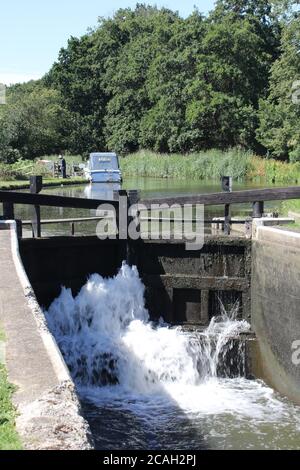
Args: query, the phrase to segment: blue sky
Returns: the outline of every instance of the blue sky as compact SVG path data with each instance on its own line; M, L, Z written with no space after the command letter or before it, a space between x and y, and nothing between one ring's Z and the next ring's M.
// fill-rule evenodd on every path
M71 35L79 36L85 33L89 27L96 26L98 16L109 17L119 8L134 7L138 0L110 0L106 1L96 0L14 0L6 1L2 0L0 7L0 82L7 84L39 78L48 70L56 59L60 48L66 45L68 39ZM206 13L213 8L214 0L161 0L153 1L149 0L144 3L167 7L179 11L182 16L187 16L192 11L195 4L201 12Z

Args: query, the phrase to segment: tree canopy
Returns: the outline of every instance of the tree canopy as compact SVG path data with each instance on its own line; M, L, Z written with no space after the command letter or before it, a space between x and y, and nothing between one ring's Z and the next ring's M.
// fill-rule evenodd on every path
M281 47L281 53L280 58L272 65L270 84L270 91L267 99L261 101L259 110L260 124L257 133L257 137L273 156L284 159L288 156L291 161L300 161L300 50L300 25L299 18L294 18L287 25L283 33Z
M120 9L111 19L100 18L98 26L80 38L71 37L66 48L61 49L57 61L41 81L11 87L8 91L8 105L0 107L0 159L10 161L19 157L32 158L62 149L83 154L96 150L113 150L125 154L143 147L161 152L188 152L214 148L226 149L235 146L250 149L284 159L295 159L300 148L299 125L299 105L292 98L292 88L300 78L299 61L299 20L294 4L299 2L273 0L218 0L214 9L207 17L196 10L185 19L169 9L137 4L135 9Z

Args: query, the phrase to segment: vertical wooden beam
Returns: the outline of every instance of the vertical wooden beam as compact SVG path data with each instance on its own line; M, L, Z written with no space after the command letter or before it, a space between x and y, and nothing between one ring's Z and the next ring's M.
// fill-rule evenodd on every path
M36 238L40 238L41 236L41 225L40 206L34 206L32 210L32 225L33 237ZM42 189L42 176L31 176L30 179L30 192L33 194L38 194Z
M209 325L209 320L210 322L209 315L209 290L201 290L201 316L200 320L201 324L205 325L205 326Z
M23 234L23 230L22 221L20 220L16 220L16 224L17 236L19 239L22 238Z
M252 217L255 218L261 218L263 217L264 209L264 201L258 201L253 203L253 208Z
M222 176L221 179L222 191L227 192L232 192L232 177L230 176Z
M231 229L231 227L230 204L225 204L224 213L224 234L226 235L230 235ZM232 177L230 176L222 176L221 179L222 190L225 192L232 192Z
M231 222L230 205L228 204L225 205L224 214L224 234L226 235L230 235L231 229Z
M4 220L14 220L14 207L13 203L9 202L3 202L3 216Z

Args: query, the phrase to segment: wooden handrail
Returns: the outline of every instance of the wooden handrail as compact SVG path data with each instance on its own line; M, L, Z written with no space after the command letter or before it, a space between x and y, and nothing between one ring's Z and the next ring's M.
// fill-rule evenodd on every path
M113 208L117 209L117 222L119 227L119 213L118 209L127 211L130 204L138 202L143 205L147 209L155 209L154 205L160 206L165 203L169 208L174 205L194 205L198 204L214 206L217 205L225 205L224 233L229 234L231 225L238 222L231 220L230 213L230 205L244 203L252 203L253 207L252 217L257 218L263 216L265 201L277 201L291 199L300 199L300 186L294 187L272 188L213 193L152 199L138 200L137 190L128 192L121 190L116 194L114 192L114 199L107 200L91 199L50 195L46 194L27 193L12 191L0 191L0 200L3 204L3 219L14 219L14 204L21 204L34 206L39 211L39 206L60 207L83 209L97 209L104 204L110 204ZM43 221L37 220L36 224L39 229L36 236L40 236L40 231L41 223L55 223L51 221ZM125 195L129 198L124 200L120 198ZM159 215L158 220L163 220L163 216ZM163 207L156 207L156 209L163 210ZM78 220L73 220L72 225ZM121 224L121 229L125 229Z
M271 201L293 199L300 199L300 186L294 187L274 188L247 190L228 192L211 193L195 195L170 197L157 199L150 199L140 200L140 203L145 205L148 209L153 204L162 204L164 203L170 205L177 204L181 205L186 204L220 205L228 204L247 203L252 203L260 201Z
M300 198L300 186L294 187L274 188L247 190L228 192L211 193L195 195L140 200L139 202L149 208L153 204L191 204L218 205L244 203L248 203L260 201L271 201L291 199L296 199ZM114 207L118 207L118 199L108 200L88 199L73 197L58 196L43 194L34 194L11 191L0 191L0 201L6 203L32 205L89 209L96 209L103 204L110 204Z
M35 194L11 191L0 191L0 201L4 203L21 204L37 206L60 207L74 208L85 209L97 209L100 205L105 204L109 204L116 208L117 208L119 203L118 200L107 200L89 199L73 197L58 196L43 194Z

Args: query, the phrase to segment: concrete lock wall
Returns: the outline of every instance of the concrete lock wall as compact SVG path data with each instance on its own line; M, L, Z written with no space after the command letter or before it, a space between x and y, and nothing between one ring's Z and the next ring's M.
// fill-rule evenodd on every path
M24 269L19 254L15 222L0 222L0 322L5 332L5 362L8 373L9 381L17 387L13 397L18 413L16 424L25 449L59 450L68 449L90 449L92 445L92 439L89 427L82 415L80 406L71 377L54 339L48 330L46 322Z
M252 326L257 338L255 354L252 366L254 375L263 379L274 388L295 402L300 403L300 234L281 229L261 226L257 228L252 250Z

